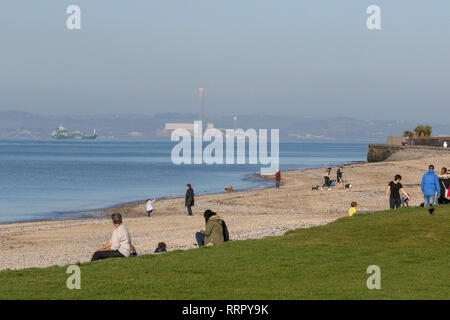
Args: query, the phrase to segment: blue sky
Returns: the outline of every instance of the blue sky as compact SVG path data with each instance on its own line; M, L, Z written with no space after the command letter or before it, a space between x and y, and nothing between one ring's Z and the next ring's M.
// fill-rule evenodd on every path
M179 112L192 113L197 111L196 91L199 86L206 87L206 115L253 114L279 114L315 117L348 116L373 119L441 120L450 108L450 1L376 1L354 0L333 1L265 0L224 1L206 0L130 1L82 0L26 1L16 0L0 3L0 110L19 110L40 113L144 113ZM366 27L366 7L374 3L381 7L382 31L369 31ZM66 30L66 8L71 4L80 5L82 12L81 31Z

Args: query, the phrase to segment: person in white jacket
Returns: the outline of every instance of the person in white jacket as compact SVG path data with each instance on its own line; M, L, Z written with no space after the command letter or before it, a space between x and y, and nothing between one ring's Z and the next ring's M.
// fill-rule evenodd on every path
M129 232L125 225L122 224L122 217L120 213L115 213L111 215L112 223L115 229L112 234L111 240L101 248L94 252L93 256L91 261L95 261L109 258L128 257L131 255L132 246Z
M152 212L154 209L152 205L152 203L156 201L156 199L150 200L152 199L147 199L146 204L146 212L147 210L148 217L150 217Z

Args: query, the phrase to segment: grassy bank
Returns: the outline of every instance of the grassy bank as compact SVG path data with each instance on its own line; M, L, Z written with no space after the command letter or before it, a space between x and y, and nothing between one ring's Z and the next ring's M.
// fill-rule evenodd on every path
M450 207L438 207L434 216L429 216L424 208L413 208L364 214L343 218L325 226L298 230L281 237L231 242L217 247L210 247L123 259L112 259L94 263L81 263L81 290L70 290L66 288L67 268L59 267L13 271L0 271L0 299L7 299L427 299L431 298L446 299L450 298ZM369 290L366 286L367 275L366 270L369 265L378 265L381 269L381 290Z

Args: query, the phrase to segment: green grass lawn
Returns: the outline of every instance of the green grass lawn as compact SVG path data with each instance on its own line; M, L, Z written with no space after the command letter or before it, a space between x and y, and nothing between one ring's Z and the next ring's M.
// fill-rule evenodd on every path
M364 214L343 218L325 226L297 230L280 237L272 237L260 240L235 241L218 246L122 259L112 259L99 262L81 264L81 290L69 290L66 286L67 275L65 267L35 268L16 271L6 270L0 272L0 299L7 299L448 299L450 294L450 207L438 207L434 216L430 216L425 208L413 208ZM381 290L369 290L365 284L369 275L365 271L370 264L381 267Z

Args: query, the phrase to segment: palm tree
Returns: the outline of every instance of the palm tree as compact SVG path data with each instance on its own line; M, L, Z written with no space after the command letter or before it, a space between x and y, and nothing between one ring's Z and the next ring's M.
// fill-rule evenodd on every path
M414 130L416 137L421 137L423 136L424 126L422 125L418 125Z
M414 130L416 137L430 137L432 132L432 127L428 125L418 125Z
M414 137L414 133L412 131L408 130L406 130L405 132L404 130L403 137L405 137L410 138L410 139Z
M424 126L424 128L423 133L425 137L430 137L432 132L432 127L428 125Z

